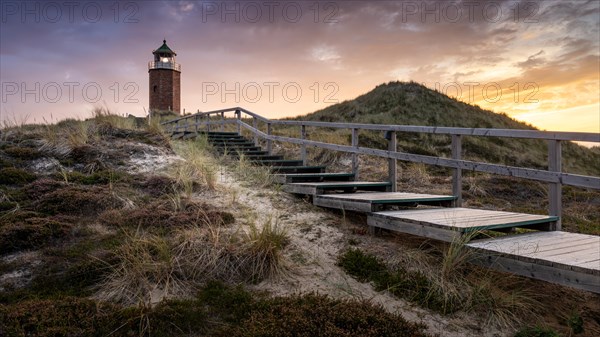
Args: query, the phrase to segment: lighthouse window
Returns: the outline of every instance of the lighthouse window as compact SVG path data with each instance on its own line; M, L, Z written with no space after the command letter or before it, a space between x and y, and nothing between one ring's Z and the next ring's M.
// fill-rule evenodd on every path
M153 92L156 92L157 90L157 85L154 85L153 88Z

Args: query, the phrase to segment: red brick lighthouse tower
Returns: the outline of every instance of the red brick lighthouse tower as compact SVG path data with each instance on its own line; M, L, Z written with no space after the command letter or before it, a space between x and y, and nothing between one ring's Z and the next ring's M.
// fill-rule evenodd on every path
M175 62L176 53L168 47L165 40L163 40L163 45L153 52L154 60L149 63L149 112L172 111L180 114L180 92L181 88L180 84L181 70L181 65Z

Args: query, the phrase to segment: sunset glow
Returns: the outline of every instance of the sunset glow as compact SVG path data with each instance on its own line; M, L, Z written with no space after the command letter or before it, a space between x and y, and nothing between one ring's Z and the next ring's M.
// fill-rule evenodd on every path
M182 109L189 113L239 105L272 118L302 115L365 93L382 83L393 81L415 81L459 99L522 120L542 129L600 132L600 6L598 1L477 1L348 1L328 2L306 1L251 2L173 1L121 2L111 1L69 2L2 1L0 39L0 79L2 83L2 119L42 122L70 117L88 117L94 106L102 105L122 114L144 115L148 107L148 62L164 38L176 54L182 69Z

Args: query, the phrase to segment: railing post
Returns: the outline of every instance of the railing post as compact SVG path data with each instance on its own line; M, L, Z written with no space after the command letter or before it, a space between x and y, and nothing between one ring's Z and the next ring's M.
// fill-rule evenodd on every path
M462 169L460 168L453 169L452 186L452 194L456 197L455 204L456 207L462 207ZM452 135L452 142L451 147L452 155L452 159L460 160L462 157L462 135Z
M270 155L272 151L272 141L271 139L267 139L267 151ZM267 123L267 135L269 135L270 137L272 130L272 125L269 121L269 123Z
M211 119L210 114L208 114L206 115L207 119L207 123L206 121L207 125L206 123L207 127L207 132L211 132L211 123L210 125Z
M359 172L359 170L358 153L353 153L352 156L352 172L353 172L355 176L355 180L358 180ZM358 144L359 138L358 133L358 129L354 128L352 130L352 137L351 139L352 147L357 148L358 148Z
M303 161L303 165L307 165L307 153L306 144L302 143L301 148L301 160ZM304 140L306 139L306 127L305 125L301 125L301 139Z
M197 114L195 117L195 131L197 135L198 133L199 121L199 117Z
M562 186L560 182L549 184L549 215L559 217L559 219L551 230L561 231L562 204ZM561 164L562 150L562 144L560 140L548 140L548 170L554 172L561 172L562 170Z
M221 132L224 132L225 125L225 121L224 112L221 112Z
M240 125L241 119L241 111L236 109L235 114L237 121L237 131L241 136L241 123Z
M388 158L388 179L391 184L391 192L397 192L397 160L394 158ZM393 152L397 152L397 136L395 131L388 131L386 134L386 138L388 141L388 151Z
M253 117L253 127L255 131L258 131L257 117ZM253 133L254 135L254 142L256 146L259 146L258 141L259 143L258 136L256 133Z

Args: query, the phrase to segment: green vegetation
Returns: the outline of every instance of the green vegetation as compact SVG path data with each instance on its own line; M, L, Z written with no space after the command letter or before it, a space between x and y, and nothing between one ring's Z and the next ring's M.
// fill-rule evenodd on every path
M5 185L22 185L29 182L33 181L36 177L35 175L24 170L12 167L8 167L0 169L0 184Z
M201 289L195 297L185 300L173 300L165 301L152 308L146 307L127 307L86 299L70 297L53 300L31 300L9 305L0 305L0 318L4 323L1 331L7 336L35 335L42 337L62 335L77 336L186 336L192 334L216 336L325 336L403 336L426 337L422 327L407 322L401 316L388 313L380 307L365 302L333 300L325 296L311 294L302 296L268 298L262 295L248 292L241 287L229 287L221 283L211 282Z
M394 270L389 270L385 264L378 260L375 256L363 253L360 249L350 249L340 256L337 263L349 274L356 277L360 282L372 282L378 291L386 290L399 297L404 298L429 308L447 314L461 309L452 301L446 301L444 297L439 296L433 290L433 285L423 273L418 271L409 271L401 267Z
M459 312L473 312L483 316L485 322L505 327L512 327L536 312L538 308L538 295L523 289L521 285L507 278L503 284L497 284L492 275L466 263L465 250L460 250L460 242L445 248L440 257L428 261L420 260L418 269L408 264L397 264L389 266L376 256L356 248L349 248L338 257L338 265L361 282L371 282L376 290L389 292L399 297L444 314Z
M370 92L351 100L336 104L296 119L329 122L341 122L364 123L391 125L419 125L443 127L490 128L503 129L517 129L534 130L533 126L517 121L507 116L464 103L414 82L392 82L378 86ZM517 166L545 169L547 165L547 144L543 141L487 137L466 137L463 141L463 156L467 159ZM446 136L421 134L401 133L398 137L398 148L406 152L425 155L450 156L450 139ZM600 157L597 152L572 143L565 143L563 147L563 169L570 173L600 176ZM387 146L382 133L366 132L360 134L359 145L383 148ZM336 129L335 133L343 132Z

